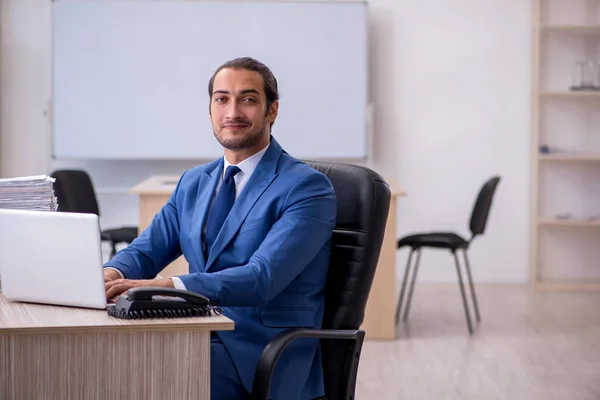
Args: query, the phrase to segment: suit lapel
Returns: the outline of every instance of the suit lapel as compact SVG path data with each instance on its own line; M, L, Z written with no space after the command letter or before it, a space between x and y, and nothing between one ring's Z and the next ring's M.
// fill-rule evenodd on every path
M220 177L220 173L223 169L223 159L221 158L214 169L206 171L202 174L199 183L197 193L197 202L193 214L192 233L191 238L198 238L199 242L193 247L199 267L200 272L205 270L205 253L203 250L203 229L214 194Z
M216 259L222 252L238 230L249 212L260 197L277 175L276 171L278 162L282 152L282 149L276 141L271 136L271 144L256 168L231 210L209 253L209 257L206 266L206 271L210 268Z

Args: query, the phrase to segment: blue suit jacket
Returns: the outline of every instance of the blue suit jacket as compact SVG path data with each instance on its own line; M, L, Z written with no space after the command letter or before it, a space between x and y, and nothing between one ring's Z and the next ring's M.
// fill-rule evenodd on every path
M187 289L204 295L223 308L224 314L235 322L235 330L218 332L230 354L247 390L251 391L254 375L258 360L267 343L280 331L293 327L320 328L323 315L324 290L330 255L330 242L336 218L336 201L333 187L326 176L290 156L271 137L271 144L236 201L212 248L205 254L202 249L202 229L223 168L223 159L188 170L183 174L169 200L139 237L105 265L120 269L128 279L152 279L170 262L183 254L190 265L190 274L180 276ZM271 397L278 399L309 399L323 395L323 382L320 349L317 339L301 339L290 346L278 361L271 389Z

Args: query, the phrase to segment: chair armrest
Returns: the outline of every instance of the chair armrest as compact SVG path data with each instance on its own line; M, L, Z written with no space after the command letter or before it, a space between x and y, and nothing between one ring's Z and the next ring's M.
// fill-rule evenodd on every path
M106 233L107 232L101 232L101 241L108 241L112 242L113 240L112 236L111 235Z
M353 340L359 343L359 348L361 347L365 332L361 330L343 330L321 329L299 328L292 328L282 332L274 337L265 348L259 360L253 383L252 396L252 400L268 400L272 377L277 361L286 348L295 340L302 338L334 339L339 340Z

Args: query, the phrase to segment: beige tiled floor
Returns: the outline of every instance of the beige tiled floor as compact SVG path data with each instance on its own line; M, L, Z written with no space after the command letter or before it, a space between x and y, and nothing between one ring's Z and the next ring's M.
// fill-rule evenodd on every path
M482 319L473 336L469 338L459 291L457 285L416 285L409 321L400 325L397 341L366 341L363 348L355 399L450 400L458 399L475 400L497 399L524 400L600 400L600 292L537 292L525 286L511 285L476 285Z

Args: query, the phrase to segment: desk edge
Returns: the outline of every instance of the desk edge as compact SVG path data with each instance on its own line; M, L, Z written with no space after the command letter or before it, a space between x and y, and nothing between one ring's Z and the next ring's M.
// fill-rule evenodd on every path
M107 326L85 326L51 327L31 327L9 328L0 328L0 336L6 335L25 334L48 334L83 333L117 333L144 332L163 332L186 331L194 330L195 331L213 331L234 330L234 324L232 320L231 322L224 322L201 324L200 325L184 324L146 325L129 325Z

